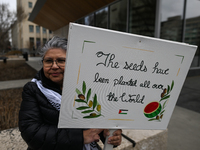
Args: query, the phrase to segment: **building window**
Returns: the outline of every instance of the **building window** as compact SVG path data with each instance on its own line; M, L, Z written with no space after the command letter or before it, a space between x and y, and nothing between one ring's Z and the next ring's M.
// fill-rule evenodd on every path
M130 10L129 27L129 32L131 33L148 36L154 37L155 28L155 24L156 6L156 0L145 1L137 0L131 0L130 3Z
M28 2L29 9L30 8L32 8L32 2Z
M49 34L52 34L52 32L53 31L49 30Z
M28 48L33 49L34 45L34 39L35 38L31 37L29 39L30 46L29 44L30 47Z
M85 25L94 26L94 14L93 14L86 16L85 19Z
M39 48L41 44L40 39L41 38L36 38L36 47Z
M84 18L80 18L82 19L77 20L76 23L81 24L85 24L85 22Z
M110 29L120 31L126 32L127 14L127 0L124 0L120 1L110 6Z
M186 11L185 28L185 33L184 40L183 42L198 46L197 50L192 63L191 66L192 67L199 67L200 65L200 11L196 11L200 9L200 1L194 0L188 0L187 2Z
M40 26L36 26L36 33L40 33Z
M176 0L178 1L170 0L164 0L162 1L161 10L162 17L161 20L161 29L160 38L169 40L181 42L182 40L182 20L183 10L184 0Z
M34 32L34 26L33 25L29 25L29 32Z
M46 33L46 28L43 27L43 33Z
M96 17L96 23L95 23L97 27L106 28L108 28L108 7L107 7L105 8L104 8L100 10L95 13Z
M43 46L47 41L47 39L45 38L43 38Z

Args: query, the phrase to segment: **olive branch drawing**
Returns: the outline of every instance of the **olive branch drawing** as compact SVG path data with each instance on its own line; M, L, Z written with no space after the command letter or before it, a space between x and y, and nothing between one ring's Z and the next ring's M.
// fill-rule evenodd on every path
M98 102L97 100L97 96L98 95L94 94L93 100L90 100L91 94L91 88L87 91L87 95L86 92L86 85L85 81L83 81L82 88L82 93L80 90L76 88L76 93L78 94L78 98L80 99L75 99L75 101L79 103L82 103L86 106L81 106L75 109L82 111L81 113L86 114L90 114L85 116L82 118L88 118L86 119L101 117L99 116L104 116L101 113L101 106ZM85 95L86 93L86 97Z
M160 104L159 105L156 111L155 109L154 112L147 114L144 115L147 117L152 119L147 120L149 121L158 120L156 121L161 121L161 120L163 117L165 110L167 102L170 97L170 93L173 89L174 85L174 81L173 80L170 87L168 84L167 88L165 88L161 94L161 98L159 102L156 102ZM162 106L161 103L161 102L164 102Z

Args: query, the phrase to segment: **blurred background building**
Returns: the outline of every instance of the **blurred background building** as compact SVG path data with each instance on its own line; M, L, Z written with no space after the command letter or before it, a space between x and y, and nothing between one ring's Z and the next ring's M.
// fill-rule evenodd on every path
M200 10L200 0L124 0L63 0L38 0L35 4L35 0L16 0L24 3L22 4L26 7L25 12L31 13L28 20L32 22L24 23L23 31L19 34L18 40L21 45L17 47L22 48L21 44L25 48L33 45L37 47L38 40L41 44L50 37L52 30L56 36L57 35L67 37L69 24L71 22L75 22L81 24L103 28L125 32L147 36L169 40L174 41L182 42L199 46L200 44ZM198 48L191 66L192 69L200 68L200 50ZM30 35L26 37L21 35L26 33ZM46 27L46 34L44 32ZM25 38L29 40L24 41ZM28 41L29 45L25 42ZM19 27L18 31L20 31Z
M28 21L28 19L37 0L16 0L17 2L17 22L16 20L12 27L12 45L13 49L21 50L23 53L27 52L30 54L35 55L36 53L37 48L41 46L43 44L53 36L52 31L43 27L32 22Z

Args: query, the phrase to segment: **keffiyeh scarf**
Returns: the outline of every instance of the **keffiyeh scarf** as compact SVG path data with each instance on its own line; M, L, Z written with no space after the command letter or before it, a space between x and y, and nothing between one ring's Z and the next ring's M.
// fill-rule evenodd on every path
M41 80L38 80L34 78L30 81L33 82L34 82L38 85L37 86L40 90L45 96L51 104L56 110L60 111L61 99L61 95L58 93L54 91L44 87L42 84ZM93 142L89 144L85 144L83 148L83 150L99 150L97 144L94 142Z

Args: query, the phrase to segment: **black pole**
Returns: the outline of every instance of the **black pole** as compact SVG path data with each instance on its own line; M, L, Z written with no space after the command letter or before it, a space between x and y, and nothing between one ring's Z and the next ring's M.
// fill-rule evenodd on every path
M121 135L126 139L133 144L133 148L134 146L135 148L136 142L127 136L122 133Z
M185 40L184 41L185 36L185 32L186 18L186 10L187 0L184 0L184 4L183 13L182 28L182 32L181 41L184 42Z

